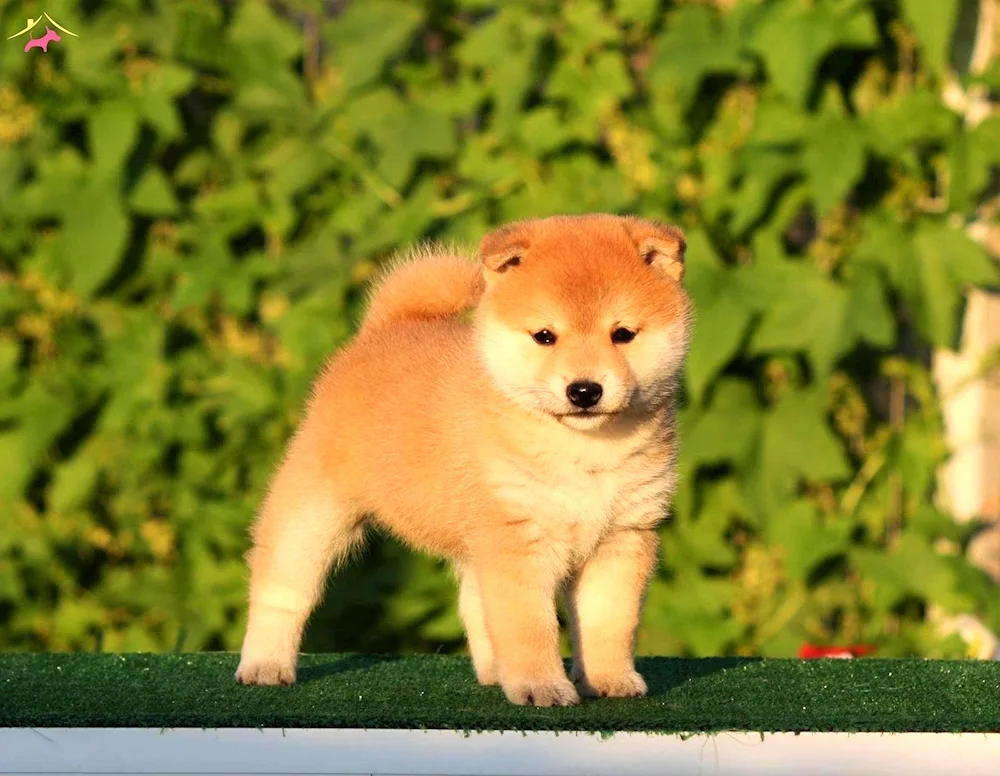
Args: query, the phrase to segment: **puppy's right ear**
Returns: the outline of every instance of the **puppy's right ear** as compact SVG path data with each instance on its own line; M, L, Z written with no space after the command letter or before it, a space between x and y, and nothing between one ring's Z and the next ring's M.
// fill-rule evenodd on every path
M679 283L683 280L686 243L683 233L679 228L650 220L633 217L625 217L625 221L645 263L661 274Z
M480 243L478 256L485 268L494 272L502 273L518 265L530 245L528 224L524 222L518 222L500 228L486 235Z

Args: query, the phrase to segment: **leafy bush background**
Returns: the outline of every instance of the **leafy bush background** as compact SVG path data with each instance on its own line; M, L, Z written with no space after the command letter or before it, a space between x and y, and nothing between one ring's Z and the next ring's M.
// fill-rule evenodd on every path
M925 364L927 347L954 344L964 289L997 282L997 268L962 229L974 217L994 219L1000 124L994 116L972 129L938 97L953 69L968 84L957 27L967 22L956 0L782 0L732 3L621 1L351 0L347 2L128 0L0 3L4 37L44 10L78 35L41 52L22 53L24 38L0 44L0 648L146 650L239 648L244 617L246 528L322 358L353 331L364 281L380 258L425 236L474 241L493 224L515 218L587 211L630 211L681 224L690 236L689 279L700 319L685 386L682 484L638 645L643 653L790 655L802 641L876 641L884 654L960 655L928 625L928 605L976 613L1000 629L1000 595L960 554L968 533L933 504L935 469L945 456L938 404ZM365 558L338 577L309 632L309 649L460 650L453 584L441 564L378 540Z

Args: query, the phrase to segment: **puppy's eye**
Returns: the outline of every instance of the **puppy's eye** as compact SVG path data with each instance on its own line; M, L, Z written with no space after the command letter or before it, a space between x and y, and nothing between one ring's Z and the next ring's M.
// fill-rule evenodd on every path
M553 345L556 341L556 335L549 330L544 329L531 334L536 343L543 345Z
M611 335L612 342L616 344L623 344L631 342L636 337L636 332L623 327L619 327L614 330Z

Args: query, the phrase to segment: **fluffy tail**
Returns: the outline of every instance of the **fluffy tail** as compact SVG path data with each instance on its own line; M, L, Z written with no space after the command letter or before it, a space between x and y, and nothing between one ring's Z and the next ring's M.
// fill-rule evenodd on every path
M458 315L476 304L483 290L482 270L477 264L452 252L432 248L422 250L392 263L375 282L369 296L368 307L362 326L370 330L408 319L425 320Z

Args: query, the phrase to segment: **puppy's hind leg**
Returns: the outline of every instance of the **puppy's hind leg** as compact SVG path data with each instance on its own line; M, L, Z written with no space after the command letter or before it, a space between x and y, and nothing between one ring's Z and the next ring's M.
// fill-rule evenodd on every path
M460 582L458 605L461 618L465 628L468 646L478 682L483 685L490 685L498 683L496 674L494 653L487 629L481 594L476 576L472 570L456 565L456 569Z
M275 477L252 531L254 545L247 557L251 573L248 623L236 679L241 683L262 685L289 684L295 681L297 656L306 620L318 600L331 565L343 559L364 535L361 519L335 492L328 478L323 477L315 450L310 448L308 438L301 435L293 439L285 458Z

